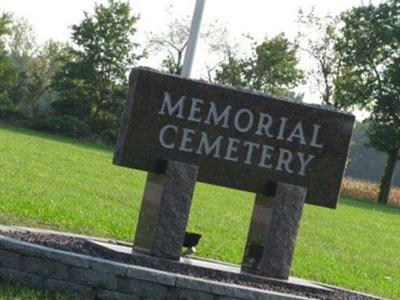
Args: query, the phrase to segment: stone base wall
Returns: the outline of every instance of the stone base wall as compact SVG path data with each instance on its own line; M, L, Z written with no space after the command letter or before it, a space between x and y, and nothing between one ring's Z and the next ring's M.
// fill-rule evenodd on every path
M307 299L303 297L284 294L217 282L125 264L72 253L14 240L0 235L0 279L50 291L74 293L85 299L199 299L211 299L215 300L230 299L267 299L271 300L300 299Z

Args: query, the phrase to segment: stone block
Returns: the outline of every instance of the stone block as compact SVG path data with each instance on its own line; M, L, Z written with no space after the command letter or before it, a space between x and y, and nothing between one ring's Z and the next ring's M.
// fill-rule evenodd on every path
M81 268L89 268L88 256L86 256L59 250L49 248L49 250L44 252L42 256L51 260L53 260L64 264Z
M211 282L207 280L203 279L200 279L187 276L177 275L176 287L180 288L184 288L192 290L200 291L208 293L212 292L211 291Z
M90 287L80 285L65 281L46 278L43 283L43 287L47 290L54 292L67 292L75 294L77 294L84 297L84 299L94 299L93 289Z
M0 278L4 281L8 281L31 287L42 288L43 286L43 278L39 276L31 274L29 274L19 271L4 268L0 268Z
M150 249L153 241L155 230L159 213L162 193L164 185L165 176L161 174L148 173L145 186L144 192L137 224L134 242L134 247L139 248Z
M4 268L8 268L16 270L19 270L21 266L21 255L18 254L18 253L2 250L0 250L0 267Z
M222 283L215 282L215 283L211 285L211 291L213 294L220 295L237 298L244 299L252 300L256 300L257 291L255 289L249 288L240 287L240 286L232 284Z
M113 300L141 300L142 298L136 296L117 292L108 290L100 289L99 288L96 292L96 299Z
M112 274L120 276L126 276L127 271L129 267L128 265L111 261L103 260L104 259L91 258L89 262L89 266L93 271L98 272Z
M289 184L279 183L277 186L276 194L274 198L272 217L267 238L264 245L263 254L262 258L257 269L261 275L281 279L287 280L289 276L295 247L296 240L307 190L306 188Z
M47 247L30 243L20 241L6 237L0 235L0 249L6 250L27 256L35 257L40 258L44 258L62 263L67 265L71 265L82 268L88 268L87 256L85 256L65 251L54 249Z
M242 270L245 270L251 272L252 270L256 270L262 258L264 244L268 237L269 230L271 225L273 206L273 197L262 194L256 194L256 198L254 204L247 239L245 250L242 262Z
M268 291L264 291L250 287L245 287L232 284L201 279L196 278L196 279L186 276L181 276L177 275L177 282L176 286L180 289L186 289L214 295L218 299L218 297L226 297L226 299L232 299L271 300L301 299L305 299L302 297L282 294Z
M136 267L131 267L127 269L126 276L132 278L140 280L152 282L170 286L175 286L176 282L176 275L169 273L152 269L148 269L134 266Z
M120 292L130 294L146 299L163 299L167 295L168 291L168 287L164 285L150 282L128 278L119 278L118 283L117 290Z
M128 97L122 118L114 159L115 164L160 174L164 166L159 160L173 160L200 166L198 181L264 194L266 182L283 182L307 187L308 191L306 202L334 208L338 198L355 116L319 106L279 99L260 93L210 84L143 68L133 69L130 77Z
M22 256L21 263L21 269L25 272L41 276L42 277L58 279L67 279L69 267L65 265L58 262L41 258L25 256Z
M268 291L257 293L256 298L258 300L311 300L312 298L305 297L288 294L281 293L270 291Z
M157 257L179 260L185 236L192 198L197 177L198 170L198 166L188 164L176 161L167 161L167 169L165 177L164 188L162 193L159 213L154 234L153 241L150 252Z
M187 289L179 288L170 288L168 291L167 298L165 299L170 300L216 300L216 296L210 293L203 292L199 291L195 291Z
M86 285L91 286L95 288L101 288L105 289L114 290L117 288L117 279L115 275L101 272L97 272L93 270L73 267L71 267L68 273L68 281L82 285Z
M10 238L4 236L0 236L0 249L7 250L11 252L16 252L23 255L27 255L31 256L40 257L43 255L43 251L47 251L48 248L42 246L36 245L29 243L20 241Z

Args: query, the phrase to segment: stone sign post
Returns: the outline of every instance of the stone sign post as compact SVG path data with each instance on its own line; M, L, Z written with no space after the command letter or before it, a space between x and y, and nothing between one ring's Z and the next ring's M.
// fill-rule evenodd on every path
M256 193L256 197L242 269L248 271L280 278L287 278L289 271L302 210L303 202L332 208L336 207L354 121L353 115L325 109L317 105L300 104L252 92L230 88L162 73L147 68L135 68L130 75L129 94L121 122L121 127L114 157L114 164L144 170L152 173L151 187L146 187L146 192L154 195L144 195L143 201L162 200L142 206L134 246L150 249L151 254L161 257L179 259L189 213L194 184L199 181L249 191Z
M149 171L146 181L138 224L134 243L135 247L145 249L149 248L154 238L153 238L155 226L155 222L158 216L158 212L162 203L162 192L164 188L165 178L164 174L156 174ZM187 78L190 77L195 54L196 50L196 46L199 38L200 30L205 4L205 0L196 0L196 3L193 15L190 33L188 39L187 46L180 76ZM179 169L183 172L185 172L184 165ZM193 167L187 164L186 168L191 168ZM167 234L168 230L164 233Z

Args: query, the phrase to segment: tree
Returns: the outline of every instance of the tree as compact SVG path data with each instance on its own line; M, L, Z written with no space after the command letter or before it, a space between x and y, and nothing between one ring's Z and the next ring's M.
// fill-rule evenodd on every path
M60 115L72 115L88 123L93 131L97 133L111 135L110 139L114 137L119 124L119 119L126 93L127 82L126 77L127 72L140 57L134 51L139 45L131 40L136 32L135 25L139 17L131 16L129 3L115 0L109 0L107 5L100 4L95 6L94 16L85 12L85 18L81 23L72 27L72 39L76 47L70 50L63 69L56 77L55 86L60 95L60 99L53 104L55 111Z
M296 44L291 42L282 34L270 39L266 38L261 44L255 43L253 38L248 37L253 46L251 55L242 59L239 50L239 43L230 39L226 27L215 21L203 30L201 36L207 43L209 54L214 63L206 65L207 80L238 87L255 89L264 92L269 92L278 96L286 96L293 97L299 100L303 96L294 94L291 90L303 79L303 72L297 68L298 61L296 56L298 48ZM167 23L166 30L158 33L151 33L147 47L151 51L160 53L165 51L167 55L160 64L165 71L175 74L180 74L190 29L190 18L181 18Z
M10 105L9 100L8 93L8 89L12 82L12 78L15 70L13 67L6 48L6 42L7 38L11 33L11 29L12 19L9 14L3 13L0 17L0 110L8 109Z
M381 180L380 191L378 199L378 203L386 204L389 198L391 185L392 185L397 161L400 159L400 125L396 126L392 126L392 121L390 116L381 112L379 113L374 113L369 119L369 124L367 132L369 140L369 144L378 150L388 154L388 159L386 165L384 174ZM400 106L400 103L396 104Z
M148 51L153 51L157 53L165 51L167 56L162 60L161 65L162 69L170 73L179 75L181 73L184 56L184 52L186 48L190 31L190 20L187 16L186 18L174 19L165 25L166 30L156 33L150 32L147 44ZM170 8L167 12L171 20L171 12Z
M50 103L54 101L57 95L51 86L54 75L60 68L58 61L65 47L64 44L51 41L46 42L43 46L38 46L35 39L35 35L30 24L24 19L14 19L7 15L1 19L0 31L7 34L7 38L0 39L2 57L1 61L6 63L2 66L0 73L2 78L1 83L1 101L0 109L13 113L17 113L19 117L22 115L27 118L32 118L36 116L45 114L50 112ZM5 19L8 27L8 31L3 31Z
M298 60L296 56L298 47L295 43L291 43L282 33L272 38L266 38L260 43L253 42L252 52L249 57L242 58L238 58L234 56L229 57L228 61L220 65L216 72L216 81L220 83L232 85L238 87L254 89L264 93L269 93L278 96L287 96L292 95L291 90L301 82L304 76L303 71L298 68Z
M166 12L170 21L163 26L164 30L156 33L150 31L147 43L147 51L165 56L162 60L161 65L161 69L172 74L180 75L184 61L184 55L186 50L190 32L191 20L188 16L181 18L173 18L172 14L171 5ZM217 20L212 23L204 25L200 33L201 39L206 41L209 56L213 55L218 56L218 62L210 65L206 64L207 75L209 81L212 81L212 74L217 65L221 62L221 55L225 58L227 47L232 47L228 43L226 27L219 24Z
M46 42L43 46L38 46L35 39L35 35L30 24L24 19L14 19L11 28L9 36L6 42L6 46L8 50L7 57L13 71L10 77L10 81L5 89L7 93L7 105L2 109L6 109L23 114L27 119L50 112L50 103L54 101L57 96L51 86L54 75L60 67L57 62L63 51L66 46L64 44L51 41Z
M326 105L335 107L339 109L347 109L350 105L345 97L340 97L335 89L335 82L340 79L343 65L341 52L335 48L335 42L338 36L338 30L340 22L339 17L335 17L328 15L321 17L317 16L314 7L309 13L305 13L301 10L299 10L298 22L301 27L301 32L297 35L300 42L300 49L305 52L311 61L310 69L307 75L318 91L321 97L322 103Z
M369 144L369 139L367 133L368 128L371 128L368 119L361 122L356 122L353 132L352 139L350 146L348 158L348 163L345 176L373 182L379 182L384 174L385 164L387 160L387 154L377 150ZM393 185L400 187L400 168L396 168L393 180Z
M345 12L341 17L344 24L341 30L341 36L337 43L336 47L342 54L344 66L341 80L337 82L336 88L340 90L341 94L350 101L368 109L371 113L369 120L370 125L368 131L371 146L388 154L388 159L384 175L381 181L381 187L379 199L380 203L387 203L396 162L399 158L400 140L400 15L400 2L396 0L389 0L376 6L371 5L358 7Z
M8 109L19 112L28 117L30 117L34 114L32 110L35 105L37 90L36 78L35 74L36 70L33 64L34 56L36 55L37 47L36 38L32 28L26 19L14 19L12 24L10 36L7 41L7 47L9 50L8 56L14 69L12 81L7 90L8 98L9 102Z
M249 86L246 81L244 77L244 60L238 58L238 57L232 55L228 57L227 61L220 64L216 70L215 79L216 82L221 84L233 86L239 88L245 88Z
M10 25L12 21L11 15L6 13L3 13L0 17L0 48L3 52L5 49L5 38L9 33L10 35Z
M52 114L52 103L56 102L59 98L58 94L53 87L53 82L57 73L63 70L65 57L67 57L70 46L65 43L49 40L39 47L36 55L33 60L32 65L34 69L34 78L37 89L35 100L35 105L33 109L34 114L39 115Z

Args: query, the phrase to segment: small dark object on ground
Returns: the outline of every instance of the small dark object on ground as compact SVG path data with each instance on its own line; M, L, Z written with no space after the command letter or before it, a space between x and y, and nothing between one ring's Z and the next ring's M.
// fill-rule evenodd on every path
M184 241L183 245L184 247L189 248L196 247L199 242L200 238L201 238L201 234L192 233L190 232L186 232Z
M188 248L180 255L184 256L188 256L194 254L196 251L195 245L196 247L201 237L201 235L199 234L187 232L185 234L184 244L183 242L183 247Z

